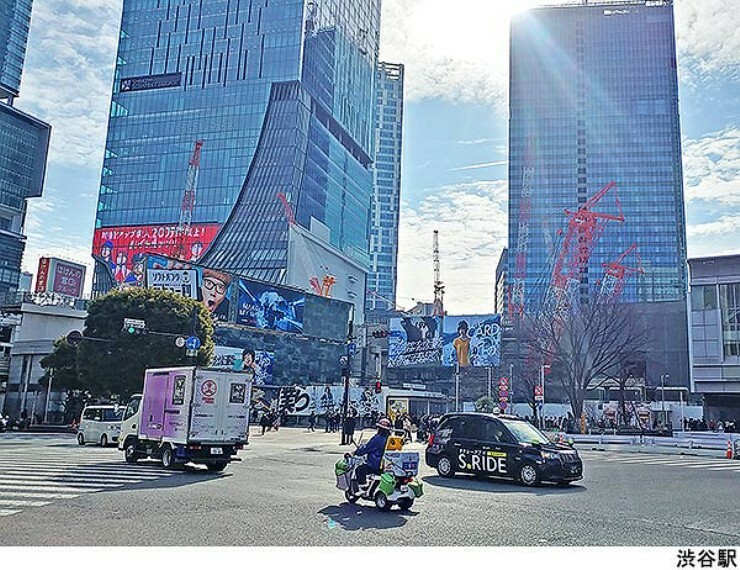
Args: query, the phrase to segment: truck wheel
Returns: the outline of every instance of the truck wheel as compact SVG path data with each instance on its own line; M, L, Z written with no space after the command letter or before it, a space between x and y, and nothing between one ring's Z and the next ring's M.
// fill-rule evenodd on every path
M455 473L452 461L447 455L443 455L439 458L437 466L437 470L440 476L447 478L454 477Z
M161 459L164 469L171 470L175 467L175 462L174 453L172 449L169 445L165 445L161 455Z
M126 446L124 452L125 459L127 463L134 464L138 461L138 455L136 449L136 443L133 441L129 441Z
M103 447L107 447L108 445L108 438L106 434L102 434L100 441L100 445Z
M85 444L85 440L84 435L83 433L78 433L77 436L77 444L81 446Z
M224 470L226 468L227 464L226 462L207 462L206 465L207 469L212 472L220 472Z

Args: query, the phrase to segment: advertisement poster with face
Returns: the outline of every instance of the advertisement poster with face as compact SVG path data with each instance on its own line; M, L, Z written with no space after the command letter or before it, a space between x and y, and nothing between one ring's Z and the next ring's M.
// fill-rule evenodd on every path
M501 354L500 348L502 331L500 315L480 315L476 316L444 316L443 355L443 365L447 366L474 367L480 367L499 366Z
M243 371L251 370L253 373L253 381L255 385L271 385L273 382L273 370L275 359L275 353L270 351L237 348L221 346L216 346L211 367L216 368Z
M150 288L172 291L187 297L202 301L214 319L218 321L227 321L229 316L232 278L228 274L160 256L148 256L147 263L146 285Z
M192 224L187 235L178 234L178 224L169 224L134 226L120 226L96 229L93 241L93 255L109 268L117 283L129 286L141 286L143 282L143 273L144 267L140 265L137 272L137 264L141 264L148 253L180 259L190 263L196 263L218 233L220 225L212 223Z
M238 303L236 320L238 324L259 328L302 334L303 330L303 312L305 304L305 295L300 292L243 279L238 280Z
M438 317L405 317L390 319L389 350L388 367L398 367L440 364L442 356L442 319Z

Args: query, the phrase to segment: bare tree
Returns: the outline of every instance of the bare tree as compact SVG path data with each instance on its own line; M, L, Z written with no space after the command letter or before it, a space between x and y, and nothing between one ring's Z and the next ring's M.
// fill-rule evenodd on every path
M542 362L550 365L552 370L550 378L561 385L577 418L582 414L586 391L600 387L610 379L620 378L625 385L624 363L636 360L645 350L650 337L647 325L634 306L613 302L608 299L596 297L590 299L591 303L573 304L565 314L546 313L525 317L523 330L524 336L523 340L530 352L538 357Z

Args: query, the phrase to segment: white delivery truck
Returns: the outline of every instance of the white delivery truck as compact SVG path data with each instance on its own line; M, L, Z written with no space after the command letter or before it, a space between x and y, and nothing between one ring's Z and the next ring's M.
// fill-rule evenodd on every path
M122 419L118 448L124 451L126 462L133 463L142 458L156 458L161 460L165 469L172 469L175 465L189 462L205 464L210 471L222 471L230 461L238 460L236 453L248 443L248 432L252 382L249 373L194 367L179 367L147 370L145 374L143 393L132 396Z

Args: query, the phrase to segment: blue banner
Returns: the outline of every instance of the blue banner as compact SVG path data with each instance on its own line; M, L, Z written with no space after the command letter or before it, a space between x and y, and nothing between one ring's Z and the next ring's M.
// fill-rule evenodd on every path
M478 315L474 316L444 316L443 353L443 366L454 366L458 363L460 367L480 367L499 366L501 358L501 343L502 331L500 315Z

